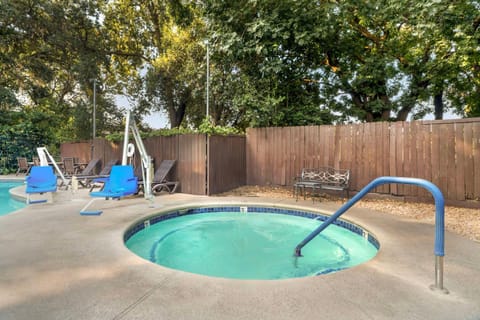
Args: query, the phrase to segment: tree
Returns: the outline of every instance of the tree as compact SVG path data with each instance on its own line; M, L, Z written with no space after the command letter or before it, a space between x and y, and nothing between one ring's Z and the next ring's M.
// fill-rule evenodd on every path
M90 114L91 120L92 80L108 77L109 59L112 54L105 46L104 36L100 22L101 2L91 1L64 2L54 1L19 1L2 1L0 5L0 29L1 37L0 62L0 87L4 87L22 98L24 112L39 111L51 117L51 126L56 128L56 135L67 135L72 138L79 139L89 138L91 130L91 121L76 121L76 126L69 126L76 115ZM117 120L118 112L106 95L98 99L98 113L103 120L97 123L99 133L105 131Z
M421 118L434 110L438 119L450 108L465 116L480 115L479 1L372 1L248 0L230 1L208 0L187 2L179 0L48 1L6 0L0 3L0 111L40 112L50 118L54 136L72 139L89 139L92 131L93 80L97 82L97 135L121 129L122 110L114 104L115 93L125 95L133 102L137 118L157 109L167 112L172 127L198 127L206 119L206 39L210 50L209 114L212 124L237 127L323 124L344 121L390 121Z
M16 157L24 157L31 158L36 155L36 148L40 146L50 145L55 142L55 128L50 125L51 120L46 113L34 111L28 113L24 113L16 111L10 111L0 110L0 157L2 160L2 173L4 174L15 171L17 167ZM50 150L55 152L56 148L49 148Z
M234 96L236 101L242 101L248 105L248 109L244 113L250 125L292 125L330 123L333 118L329 111L321 107L316 80L316 59L313 42L320 36L311 32L311 26L317 22L317 3L309 1L239 1L226 3L219 1L205 1L205 9L212 41L216 46L217 57L214 63L230 61L231 70L235 72L236 78L244 79L249 89Z
M449 86L445 88L445 95L449 101L459 114L468 117L480 117L480 16L479 12L480 8L480 3L477 1L467 1L456 4L457 14L451 18L451 23L448 27L452 28L452 40L454 48L452 55L452 59L457 67L458 71L449 83Z
M255 107L261 119L271 119L263 124L302 123L309 111L320 105L340 116L343 121L353 119L364 121L406 120L408 116L419 118L432 111L431 101L436 102L438 118L449 105L469 105L465 100L474 101L474 90L467 94L467 88L473 89L475 72L475 63L478 59L478 3L474 1L449 2L445 1L372 1L366 2L348 1L240 1L226 4L220 1L211 0L206 2L208 17L213 29L226 53L232 56L240 71L248 76L257 92L255 96L273 98L273 101L259 102ZM299 106L290 109L292 101L298 102ZM294 115L298 109L298 116L287 120L288 116ZM305 80L314 86L305 86ZM461 96L463 102L454 102Z
M190 58L187 52L183 53L182 48L195 51L194 44L189 38L196 35L181 29L188 26L192 18L192 6L177 0L156 1L116 0L108 3L104 11L105 18L104 22L105 28L108 32L109 46L115 52L131 51L128 55L122 54L114 55L112 61L112 69L122 76L118 79L118 83L125 88L125 93L136 100L136 110L138 114L147 113L152 110L167 110L172 127L179 126L183 121L187 106L192 99L193 88L182 81L182 71L174 69L180 66L184 69L183 76L185 81L188 72L193 73L196 66L185 60ZM187 44L181 41L187 39ZM189 66L182 66L186 62Z
M337 86L325 93L332 105L337 106L337 110L365 121L388 120L396 120L405 121L410 114L414 119L421 118L427 113L434 111L437 119L442 118L444 109L453 104L461 109L466 103L454 103L460 96L473 97L462 88L469 87L464 79L473 78L473 64L468 67L466 61L478 61L478 49L472 41L472 27L478 14L478 3L471 1L431 1L421 2L405 0L407 1L375 1L362 4L352 1L335 2L327 16L336 18L328 23L335 26L335 47L326 51L326 64L330 69L328 80L337 80ZM344 93L342 103L338 105L338 96L339 90Z
M204 114L198 107L204 105L204 74L203 61L206 54L201 41L204 37L202 31L203 25L200 20L193 20L188 27L181 27L172 22L165 24L163 30L163 52L149 65L146 77L147 89L147 96L150 101L156 101L157 105L153 106L153 110L166 110L169 116L170 124L173 129L189 122L198 126L202 118L199 114Z

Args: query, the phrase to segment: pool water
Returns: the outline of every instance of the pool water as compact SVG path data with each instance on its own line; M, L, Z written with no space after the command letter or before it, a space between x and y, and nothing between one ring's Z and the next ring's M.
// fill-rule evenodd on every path
M292 215L265 213L214 212L214 213L191 214L161 221L133 234L126 242L127 247L138 255L150 261L166 267L209 276L240 279L277 279L303 277L333 272L352 267L369 260L376 255L378 249L363 237L339 226L331 225L302 249L303 257L293 257L294 249L299 242L314 229L320 225L321 221Z
M23 182L19 181L20 182L0 182L0 216L8 214L12 212L20 209L26 206L25 202L18 201L14 199L10 196L9 191L12 188L23 185Z

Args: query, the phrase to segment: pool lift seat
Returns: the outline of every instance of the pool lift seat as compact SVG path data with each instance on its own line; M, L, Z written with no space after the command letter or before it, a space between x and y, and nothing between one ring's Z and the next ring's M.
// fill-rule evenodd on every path
M52 170L54 169L56 172L56 178L61 180L59 187L64 186L68 187L67 179L65 177L62 171L59 167L56 161L46 148L47 147L37 147L38 161L40 166L53 166Z
M32 200L31 197L32 194L42 194L52 192L52 193L57 191L57 176L53 172L53 168L48 165L45 166L33 166L30 171L30 174L26 178L26 190L27 198L26 202L28 206L28 204L48 202L47 199L36 200Z
M115 199L119 199L125 196L138 194L138 179L134 173L133 165L127 165L129 144L129 130L131 130L139 151L142 162L142 175L146 185L151 185L152 181L152 157L147 153L138 129L135 123L130 121L130 112L127 110L123 146L122 165L113 166L109 177L104 182L104 188L100 191L90 192L90 196L95 198L90 200L84 208L80 212L81 215L99 215L103 212L99 210L88 211L87 208L98 198ZM153 194L151 188L145 188L143 197L153 203Z
M105 184L103 190L94 192L90 192L90 196L93 197L80 212L81 215L99 215L103 212L100 210L86 210L93 202L99 198L112 199L119 199L123 197L135 194L138 192L138 181L134 174L133 167L130 165L116 165L112 167L110 176L105 180Z

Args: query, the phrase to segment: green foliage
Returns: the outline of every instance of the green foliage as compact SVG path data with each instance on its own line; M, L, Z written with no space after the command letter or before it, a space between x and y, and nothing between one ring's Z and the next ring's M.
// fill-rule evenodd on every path
M0 110L6 111L16 109L20 104L16 97L15 98L15 93L11 90L7 88L0 86Z
M14 172L17 168L16 157L26 157L31 160L33 156L37 156L36 149L38 147L47 146L51 153L55 153L57 146L55 143L55 139L50 130L45 130L45 124L41 122L48 122L48 118L45 114L37 113L25 114L17 112L10 112L0 111L0 159L2 159L3 173Z
M241 133L238 129L231 127L219 126L215 125L210 117L205 117L200 126L199 125L198 133L201 133L211 135L226 135L237 134L241 134Z
M244 133L237 129L238 128L222 126L214 125L212 119L209 117L205 117L202 122L198 129L194 129L182 127L178 127L169 129L163 129L144 131L140 132L142 139L159 136L170 136L186 134L195 134L222 135L242 134ZM124 137L124 133L117 132L107 135L106 138L109 141L116 142L123 141Z
M194 130L182 127L177 127L175 128L167 129L163 129L144 131L140 131L140 135L142 139L150 137L161 136L169 136L185 134L198 133ZM114 142L123 141L124 137L124 132L115 132L110 134L106 135L106 140ZM133 136L129 138L133 139Z
M255 123L275 125L290 125L313 121L317 123L335 121L334 115L339 116L341 120L356 119L363 121L394 120L405 120L409 114L421 115L431 110L431 98L443 92L448 105L467 111L478 110L479 74L479 6L477 2L422 1L329 1L325 2L285 0L281 1L237 1L230 3L212 0L207 2L206 12L219 48L224 54L231 57L240 71L249 77L257 101L247 110ZM324 111L311 119L299 117L283 117L292 113L292 103L297 111L306 115L313 105ZM317 85L306 86L305 81ZM262 96L268 98L264 104Z
M169 117L171 127L177 127L188 124L184 122L186 114L194 114L192 110L197 103L198 93L197 87L202 74L198 72L203 57L202 52L202 24L192 5L179 0L159 1L146 1L116 0L108 2L104 12L105 18L104 22L110 43L114 51L121 51L130 50L130 55L113 55L112 66L117 72L126 92L129 96L137 114L144 115L152 111L161 110L166 111ZM138 72L141 68L142 73Z
M61 140L70 139L91 139L92 123L93 78L97 80L97 130L99 135L115 129L122 117L114 103L109 90L117 90L116 80L121 74L112 72L112 53L130 55L129 49L113 51L100 19L101 13L104 9L104 3L100 1L48 1L6 0L0 2L0 78L0 87L15 95L5 96L0 90L0 108L22 110L26 112L36 111L50 115L50 125L55 128L53 135ZM12 98L21 96L22 105Z
M208 1L206 7L206 14L211 28L212 42L215 43L213 61L217 65L225 65L225 61L229 61L236 79L242 79L244 86L235 92L226 92L221 97L235 101L240 101L246 104L241 114L243 121L238 121L245 126L259 126L268 125L279 126L309 124L330 123L335 116L327 110L321 108L320 89L317 80L317 75L320 56L316 52L322 33L315 30L320 18L317 2L307 1L248 1L244 0L226 3L219 1ZM232 85L230 80L227 85Z
M419 118L432 111L432 97L441 106L468 117L480 115L480 6L478 1L412 0L367 1L253 0L224 1L134 0L91 1L3 0L0 6L0 110L31 113L40 128L56 141L90 139L92 135L94 80L96 85L96 136L121 131L123 110L115 105L116 95L126 96L129 104L140 117L159 109L168 115L171 127L182 133L187 128L200 128L208 133L232 127L242 131L249 126L278 126L327 124L344 121L392 121ZM210 124L206 123L207 38L209 54L209 106ZM147 134L170 134L152 131Z

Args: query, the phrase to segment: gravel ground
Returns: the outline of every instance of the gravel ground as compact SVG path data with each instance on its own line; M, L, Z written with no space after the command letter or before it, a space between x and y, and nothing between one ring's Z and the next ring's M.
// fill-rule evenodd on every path
M358 207L367 208L388 214L408 217L425 223L434 224L435 221L434 216L435 206L432 204L406 202L388 199L363 199L354 206ZM480 242L480 210L465 208L445 206L445 225L447 230L455 233L477 242ZM244 186L225 193L218 196L243 196L279 198L292 197L292 192L291 188L275 187ZM333 202L339 205L345 202L345 200L328 195L322 195L321 202Z

